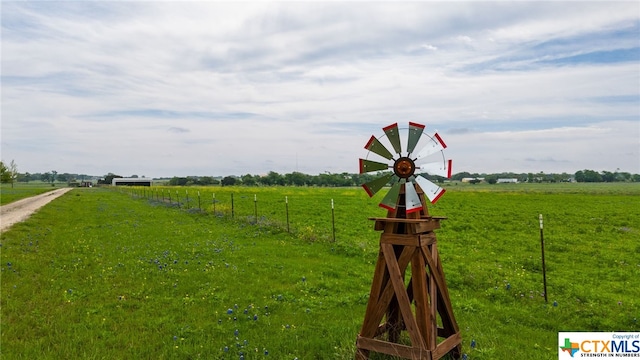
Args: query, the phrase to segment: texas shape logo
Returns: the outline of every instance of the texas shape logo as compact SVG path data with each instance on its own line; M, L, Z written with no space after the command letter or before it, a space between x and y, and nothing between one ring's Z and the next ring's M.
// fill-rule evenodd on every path
M559 347L563 352L567 352L568 353L573 357L575 353L579 351L579 343L571 342L569 338L565 338L564 346Z

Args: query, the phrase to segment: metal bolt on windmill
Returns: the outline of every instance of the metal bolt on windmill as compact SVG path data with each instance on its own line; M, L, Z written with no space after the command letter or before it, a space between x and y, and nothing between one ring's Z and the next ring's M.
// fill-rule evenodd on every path
M371 198L389 183L391 187L379 205L388 210L385 218L373 218L375 230L381 230L379 253L363 324L356 341L356 359L368 359L370 352L381 353L408 359L438 360L448 354L459 360L461 351L461 337L453 312L441 262L438 252L435 231L444 217L430 216L427 207L427 199L433 204L444 194L445 189L423 177L421 173L450 177L452 162L444 157L445 143L436 132L432 137L426 133L424 125L410 122L408 128L400 129L396 123L383 128L384 134L378 138L373 135L364 147L369 151L366 159L360 159L360 173L385 171L379 178L361 185ZM373 161L368 159L370 153L383 158L386 162ZM390 152L381 140L390 144L395 152ZM407 142L406 152L402 150L401 138Z

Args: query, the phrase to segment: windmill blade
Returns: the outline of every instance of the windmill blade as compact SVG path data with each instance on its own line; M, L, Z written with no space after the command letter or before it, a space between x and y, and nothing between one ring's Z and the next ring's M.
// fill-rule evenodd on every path
M421 172L425 172L431 175L436 175L448 178L450 178L452 173L452 160L447 160L443 162L435 162L423 164L418 166Z
M391 143L396 153L399 154L401 153L401 147L399 133L398 129L398 125L399 124L395 123L393 124L383 128L383 130Z
M383 176L373 180L364 184L362 184L362 186L370 197L372 197L381 189L392 179L393 175L394 174L390 173Z
M417 124L418 123L409 122L408 144L407 148L408 156L412 153L416 146L423 132L425 125Z
M393 159L393 155L388 150L376 137L372 135L370 139L366 145L365 144L365 149L366 149L375 153L389 160Z
M420 159L428 156L444 149L447 147L437 132L434 135L421 151L417 155L416 159Z
M379 204L379 206L384 208L388 210L396 210L398 198L400 194L400 189L403 182L396 182L391 188Z
M388 164L384 163L377 162L365 159L360 158L360 174L361 174L373 171L388 170L389 166Z
M422 210L422 204L419 196L418 195L413 183L407 183L405 186L405 194L406 212L407 214L418 211Z
M425 178L421 176L416 176L415 180L432 204L435 204L440 197L445 193L445 189L440 187L434 183Z

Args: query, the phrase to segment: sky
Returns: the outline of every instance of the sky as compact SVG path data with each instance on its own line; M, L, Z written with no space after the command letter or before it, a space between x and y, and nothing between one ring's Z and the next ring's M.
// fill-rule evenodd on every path
M159 177L198 175L209 176L302 172L308 174L358 172L358 158L374 159L364 147L371 136L382 137L382 128L395 122L403 129L411 122L426 125L425 134L432 135L437 131L447 145L444 156L453 160L453 172L573 173L583 169L640 173L640 2L594 2L247 2L243 3L155 1L117 2L1 1L1 157L4 162L16 161L19 172L44 172Z

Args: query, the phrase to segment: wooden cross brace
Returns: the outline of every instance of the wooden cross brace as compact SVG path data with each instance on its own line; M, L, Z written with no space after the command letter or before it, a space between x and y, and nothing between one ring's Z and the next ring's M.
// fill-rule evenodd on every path
M381 235L380 248L364 322L356 343L357 348L356 359L367 359L370 351L411 359L420 359L437 360L449 353L459 359L461 338L453 313L443 271L437 249L435 234L431 232L419 234L398 234L385 232ZM401 343L401 332L406 330L411 345ZM405 287L405 274L410 264L412 276ZM445 338L438 344L438 337ZM438 315L442 326L438 327Z

